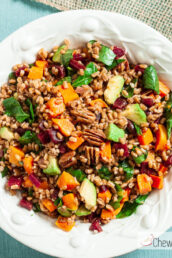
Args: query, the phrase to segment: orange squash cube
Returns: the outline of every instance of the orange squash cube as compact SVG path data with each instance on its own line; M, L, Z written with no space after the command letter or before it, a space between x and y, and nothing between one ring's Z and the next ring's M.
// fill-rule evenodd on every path
M64 171L60 176L57 181L57 183L58 187L62 190L71 190L75 188L79 185L79 183L76 179L76 178L71 175L71 174Z

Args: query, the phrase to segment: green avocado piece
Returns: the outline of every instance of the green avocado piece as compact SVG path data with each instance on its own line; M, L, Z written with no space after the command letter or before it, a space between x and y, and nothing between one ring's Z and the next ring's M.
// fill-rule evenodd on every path
M53 56L52 61L53 59L53 63L54 62L60 63L61 60L59 59L61 59L61 55L60 51L64 48L65 48L66 45L63 45L59 47Z
M85 178L82 183L80 189L80 194L83 199L84 199L86 208L90 210L90 209L96 205L97 196L96 189L95 185L92 182L86 178Z
M116 75L117 76L113 76L109 81L107 85L107 87L105 91L104 92L104 97L105 101L109 104L113 104L118 97L120 97L120 93L123 87L124 83L124 78L122 76Z
M145 113L141 108L139 104L129 104L127 107L121 114L127 118L128 119L136 123L136 124L140 126L142 123L147 122L146 118L146 114Z
M110 123L107 128L106 127L105 134L107 139L115 142L119 142L120 137L121 138L124 138L125 134L124 130L116 126L115 124L111 123Z
M56 210L58 210L59 214L65 217L69 217L73 214L66 208L60 207Z
M76 212L75 214L78 216L86 216L92 213L91 212L91 211L87 209L83 206L80 206Z
M13 139L14 139L14 134L10 131L11 130L6 127L2 127L1 129L0 127L0 137L4 139L9 141Z
M47 168L42 170L44 171L43 172L48 175L57 175L61 173L60 169L57 163L57 159L55 157L51 156L49 158L49 163Z

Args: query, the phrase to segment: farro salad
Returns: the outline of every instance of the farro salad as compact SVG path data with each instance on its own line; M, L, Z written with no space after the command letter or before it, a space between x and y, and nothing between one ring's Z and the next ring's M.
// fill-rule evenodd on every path
M172 164L171 144L170 140L172 124L172 94L167 85L160 81L154 66L145 64L130 64L127 58L125 50L116 46L108 47L95 40L90 41L83 47L75 49L69 49L69 41L65 40L63 45L54 47L49 53L42 48L37 54L36 61L32 64L20 64L14 66L7 83L2 86L0 92L0 170L3 177L7 177L6 189L12 194L21 193L20 207L37 212L42 212L51 217L56 218L56 226L65 231L71 231L77 219L91 223L90 231L102 232L102 225L107 223L116 218L124 218L134 213L139 205L143 204L150 192L154 189L162 189L164 177Z

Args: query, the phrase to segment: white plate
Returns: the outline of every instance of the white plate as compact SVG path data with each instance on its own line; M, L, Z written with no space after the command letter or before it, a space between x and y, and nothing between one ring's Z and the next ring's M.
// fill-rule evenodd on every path
M143 206L138 207L137 213L128 218L121 220L113 220L107 225L103 227L103 233L95 234L89 231L89 225L78 222L71 232L66 233L58 229L54 224L54 220L50 219L43 215L38 215L23 209L16 205L19 201L18 197L11 197L4 189L5 179L0 180L0 227L13 237L24 244L41 252L51 255L61 257L88 257L101 258L110 257L127 253L140 247L152 233L155 236L159 235L166 230L172 225L172 204L171 200L172 194L172 177L170 173L165 180L165 188L161 191L154 191ZM70 39L73 47L78 46L92 39L98 39L109 45L116 45L124 47L127 51L130 61L134 63L146 63L155 65L161 79L165 82L172 88L172 43L150 27L138 21L119 14L102 11L82 10L57 13L37 20L21 28L11 35L0 44L0 83L5 82L12 66L23 61L31 63L35 60L35 54L41 48L50 49L55 45L59 45L66 38Z

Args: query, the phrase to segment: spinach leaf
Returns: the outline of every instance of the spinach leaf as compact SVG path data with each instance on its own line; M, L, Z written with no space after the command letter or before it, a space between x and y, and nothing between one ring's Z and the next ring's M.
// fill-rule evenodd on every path
M108 167L104 166L102 166L98 171L98 175L103 179L110 180L112 178L112 174L109 170Z
M168 138L170 137L172 128L172 115L171 111L172 107L172 92L170 92L169 100L167 101L165 109L166 124L167 130Z
M32 118L29 119L29 123L33 123L35 120L35 116L32 101L31 103L30 99L27 99L25 102L25 104L29 107L30 113L30 117Z
M25 144L31 143L34 142L39 145L41 145L41 143L39 139L38 140L37 136L35 132L27 131L26 131L23 136L22 135L19 139L19 142L24 145Z
M60 46L54 54L52 60L54 61L52 62L56 62L60 63L61 53L59 52L67 46L65 45L61 45L63 46Z
M65 54L61 55L61 62L66 68L68 66L70 61L73 57L73 50L69 49L68 49Z
M90 62L86 67L86 68L84 72L84 76L88 76L93 74L94 73L98 71L96 65L92 62Z
M102 45L101 50L100 48L99 56L97 60L107 65L108 66L112 65L113 62L115 57L117 56L114 54L114 53L109 47Z
M131 177L132 179L134 171L133 167L131 167L126 159L124 160L120 163L119 162L119 167L122 167L125 173L125 180L128 181Z
M146 153L141 155L137 157L133 157L133 161L134 160L136 164L139 164L145 161L147 157L148 153L147 151Z
M67 171L73 176L76 177L77 181L81 182L85 179L83 178L86 178L86 175L82 170L78 169L69 168Z
M21 123L25 120L29 118L29 114L25 113L22 108L20 104L14 97L11 97L6 99L3 101L4 109L5 107L5 112L8 116L15 117L16 120Z
M115 186L117 193L118 196L117 201L113 202L115 201L111 201L110 204L114 209L116 209L120 207L120 202L123 198L123 192L124 192L120 185L116 184L115 185Z
M116 217L117 218L122 218L130 216L134 213L139 205L142 205L148 196L149 195L145 195L141 196L138 196L133 203L127 202L125 202L123 207L121 211Z
M54 86L62 85L64 81L66 81L70 83L71 83L71 78L72 77L68 76L66 77L65 77L57 82Z
M124 59L114 59L111 65L110 66L106 66L107 69L110 70L114 68L126 60Z
M31 64L29 64L29 68L33 67L34 66L36 65L33 63Z
M74 69L73 69L69 66L65 69L67 69L67 75L70 76L74 75L75 73Z
M134 87L131 86L135 86L137 84L138 80L137 79L133 79L130 84L124 86L126 87L122 88L127 91L128 95L126 97L126 95L122 93L122 96L126 98L131 98L134 94Z
M58 208L62 206L63 205L62 200L62 199L58 197L54 202L54 205L58 207Z
M142 131L139 126L135 123L133 122L135 129L137 133L137 135L142 135Z
M34 213L41 212L40 206L39 203L34 203L33 206L33 211L36 212Z
M11 72L9 75L9 80L12 79L16 79L16 76L14 72Z
M97 41L95 40L91 40L87 43L93 44Z
M159 94L159 82L157 72L154 66L151 65L149 66L144 70L143 77L143 84L144 88L153 90Z
M167 116L166 120L166 124L168 137L169 138L171 134L172 126L172 112L171 114Z
M6 165L1 173L2 177L2 178L8 175L8 171L9 171L7 166Z

